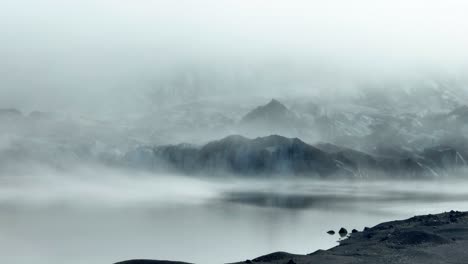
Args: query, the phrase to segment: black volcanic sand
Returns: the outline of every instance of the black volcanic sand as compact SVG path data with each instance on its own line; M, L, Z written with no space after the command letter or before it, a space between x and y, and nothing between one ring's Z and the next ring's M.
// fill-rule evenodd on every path
M459 212L451 211L451 212L434 215L416 216L406 220L394 221L383 223L371 228L367 228L363 231L350 234L348 238L340 241L340 245L328 250L320 250L307 255L299 255L282 252L273 253L250 260L246 260L235 264L245 263L270 264L347 264L403 263L414 264L449 263L468 263L468 212ZM176 264L180 262L137 260L121 262L118 264Z

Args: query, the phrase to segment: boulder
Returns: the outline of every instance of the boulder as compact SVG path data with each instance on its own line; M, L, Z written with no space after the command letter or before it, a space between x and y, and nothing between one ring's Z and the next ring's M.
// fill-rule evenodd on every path
M338 234L339 232L340 236L346 236L348 233L347 228L346 230L343 226L339 231Z

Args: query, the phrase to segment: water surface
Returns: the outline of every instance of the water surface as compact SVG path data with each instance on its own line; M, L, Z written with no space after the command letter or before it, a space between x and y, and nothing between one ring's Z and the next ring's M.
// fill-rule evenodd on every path
M284 176L289 180L223 180L193 179L171 175L158 175L110 170L82 169L71 172L42 171L38 173L3 175L0 181L0 251L2 262L14 264L28 263L43 264L89 264L108 263L135 258L146 258L180 260L202 263L224 263L248 259L276 251L284 251L303 254L335 246L339 235L331 236L325 233L331 229L337 230L341 227L361 229L389 220L407 218L417 214L435 213L452 210L468 210L468 182L458 181L442 181L410 182L406 181L366 182L300 180Z

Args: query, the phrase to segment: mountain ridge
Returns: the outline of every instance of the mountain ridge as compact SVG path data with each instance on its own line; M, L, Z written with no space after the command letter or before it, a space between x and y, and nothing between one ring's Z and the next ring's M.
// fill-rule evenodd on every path
M231 135L218 140L211 141L200 146L185 144L159 146L142 148L141 151L131 152L126 155L126 161L138 160L137 155L142 156L141 160L149 161L151 169L168 169L177 171L187 174L196 174L203 173L214 174L225 173L237 175L253 175L262 176L287 174L310 177L329 177L364 178L383 177L391 174L395 177L438 177L445 169L460 168L466 166L465 157L457 150L451 147L442 146L431 148L427 148L422 151L400 156L381 156L364 152L357 150L328 143L321 143L314 145L309 144L298 138L290 138L278 135L272 135L263 137L249 138L239 135Z

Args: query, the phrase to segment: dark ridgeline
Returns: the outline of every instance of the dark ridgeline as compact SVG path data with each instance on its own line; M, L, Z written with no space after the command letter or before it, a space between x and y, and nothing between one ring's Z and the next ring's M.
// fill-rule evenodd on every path
M330 159L328 154L295 138L286 138L281 136L273 135L272 136L250 139L240 136L229 136L219 141L215 141L207 144L201 148L198 154L198 162L204 169L215 170L223 169L238 174L268 174L291 173L299 175L306 174L326 175L334 173L339 173L341 170L334 161Z
M264 105L259 106L244 115L236 125L236 129L240 134L256 136L271 135L282 135L291 137L295 137L310 132L309 123L301 119L300 116L288 108L278 100L274 99Z
M214 174L223 172L237 175L258 176L279 175L284 174L311 177L334 177L357 178L380 177L440 177L445 170L466 166L464 157L455 148L440 146L426 149L422 151L403 155L381 156L331 144L324 144L310 145L297 138L287 138L282 136L274 135L252 139L237 135L233 135L219 140L210 142L200 147L187 144L151 147L141 147L127 154L125 158L130 165L149 168L155 170L174 170L189 174Z
M295 136L287 137L279 135L296 135L312 129L303 117L290 110L278 100L272 99L269 103L257 107L245 115L239 122L239 129L247 134L271 135L269 136L247 138L239 135L233 135L199 146L185 144L150 147L141 147L127 153L124 161L132 166L148 168L154 170L170 170L190 174L211 174L224 173L249 176L264 176L285 174L312 177L368 178L397 177L413 178L430 177L442 177L453 173L455 169L466 166L466 158L468 154L468 141L460 135L430 143L410 140L420 133L421 135L435 137L446 129L465 122L468 111L468 106L462 106L443 114L430 114L436 119L405 114L394 116L379 114L362 113L358 115L335 114L330 116L335 121L325 126L332 126L334 132L348 133L347 129L338 129L343 125L350 127L357 120L368 122L369 133L360 136L357 130L345 137L338 136L334 142L340 142L345 139L345 143L321 143L311 146ZM313 112L315 129L321 130L323 115L327 112L314 108ZM402 130L412 132L403 136ZM397 132L395 126L400 128ZM334 134L327 130L328 134Z
M248 113L242 118L241 123L247 125L252 125L256 126L260 125L275 126L282 126L290 124L290 125L294 124L297 120L297 115L276 99L272 99L268 104L258 107L254 109Z
M265 175L287 173L292 173L298 175L314 174L320 176L342 173L349 174L336 163L329 154L296 138L293 139L275 135L253 139L249 139L238 135L233 135L220 140L211 142L201 147L186 145L161 146L150 149L146 148L135 151L128 155L128 161L143 160L150 161L150 167L155 168L164 166L187 173L194 173L201 172L212 173L223 172L241 175Z

